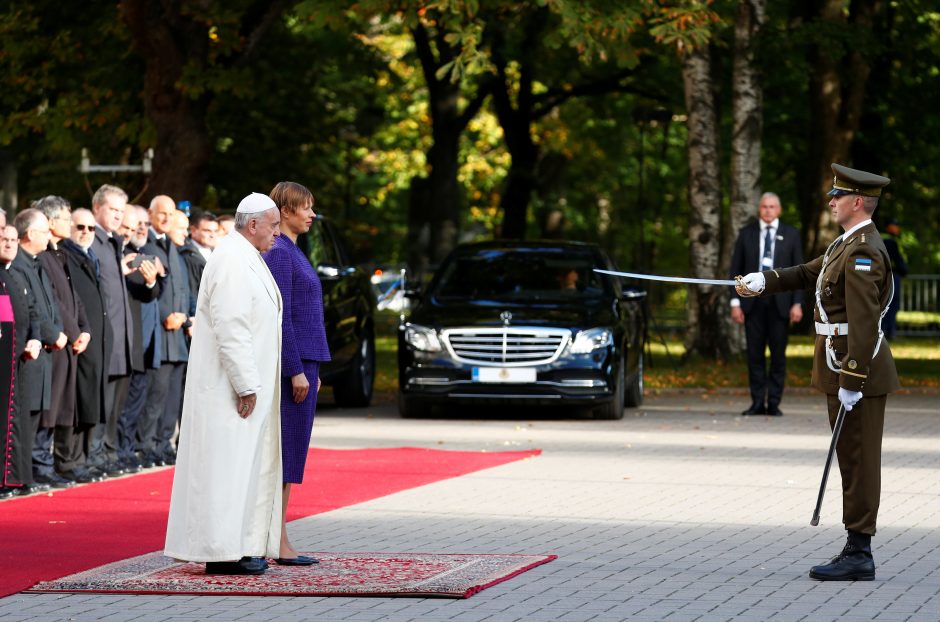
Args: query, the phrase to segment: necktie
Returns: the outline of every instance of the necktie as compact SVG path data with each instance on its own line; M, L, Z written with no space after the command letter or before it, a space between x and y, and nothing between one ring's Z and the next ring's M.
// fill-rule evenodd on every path
M99 260L97 256L90 246L87 250L88 257L91 259L94 266L96 277L100 278L100 264Z
M761 269L764 270L772 269L772 256L773 258L772 248L773 240L771 232L772 227L768 226L765 229L764 246Z

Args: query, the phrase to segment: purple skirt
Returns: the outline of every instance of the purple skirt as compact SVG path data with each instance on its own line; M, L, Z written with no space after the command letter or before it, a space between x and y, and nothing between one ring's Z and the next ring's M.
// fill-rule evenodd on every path
M304 360L303 364L304 372L310 384L310 390L302 403L294 403L290 377L282 377L281 406L282 456L283 476L283 483L302 483L305 465L309 447L317 400L316 384L318 376L319 362Z

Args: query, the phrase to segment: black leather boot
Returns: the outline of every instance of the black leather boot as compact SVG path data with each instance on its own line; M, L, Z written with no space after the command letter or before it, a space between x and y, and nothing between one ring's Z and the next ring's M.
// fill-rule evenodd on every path
M869 581L875 579L875 567L870 545L871 536L849 530L845 547L840 554L826 564L815 566L810 570L809 577L823 581L853 581L860 580Z

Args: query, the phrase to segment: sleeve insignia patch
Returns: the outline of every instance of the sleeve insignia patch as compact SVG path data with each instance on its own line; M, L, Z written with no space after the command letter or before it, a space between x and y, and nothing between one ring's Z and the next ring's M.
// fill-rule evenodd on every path
M855 261L855 271L871 271L872 260L865 258L857 258Z

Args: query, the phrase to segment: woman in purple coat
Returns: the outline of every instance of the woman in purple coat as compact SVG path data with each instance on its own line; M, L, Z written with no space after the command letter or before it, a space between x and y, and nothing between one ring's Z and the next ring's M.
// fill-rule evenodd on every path
M312 193L305 187L293 182L279 182L269 194L281 212L280 236L276 237L273 247L263 256L280 290L284 305L282 325L282 372L281 415L283 479L283 517L279 564L304 566L319 563L315 558L299 555L289 541L286 528L286 520L291 484L301 484L310 441L319 387L319 364L331 359L324 327L322 291L318 276L305 254L297 245L298 235L308 232L315 218Z

